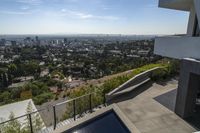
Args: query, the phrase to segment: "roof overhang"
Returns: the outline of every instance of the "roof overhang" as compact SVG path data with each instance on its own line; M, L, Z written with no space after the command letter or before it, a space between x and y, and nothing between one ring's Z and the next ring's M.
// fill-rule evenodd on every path
M185 11L190 11L190 9L193 3L193 0L159 0L159 7L165 8L178 10Z

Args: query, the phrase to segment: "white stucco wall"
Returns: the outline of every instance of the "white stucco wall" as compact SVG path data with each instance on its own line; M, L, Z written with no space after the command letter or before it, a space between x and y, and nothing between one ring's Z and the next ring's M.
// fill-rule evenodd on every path
M156 38L155 43L154 49L154 53L157 55L160 55L165 57L176 58L176 59L191 58L200 59L200 37L190 37L186 36L184 37L162 37Z
M194 0L194 4L195 8L194 6L196 13L199 24L199 28L200 26L200 0Z
M187 36L192 36L193 34L195 21L195 17L196 15L194 5L192 5L190 11L189 19L188 24L187 32Z

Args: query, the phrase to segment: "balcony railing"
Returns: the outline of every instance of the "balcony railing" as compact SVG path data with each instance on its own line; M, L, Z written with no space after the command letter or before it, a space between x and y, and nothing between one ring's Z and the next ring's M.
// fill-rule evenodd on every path
M91 93L78 97L59 103L56 104L30 113L17 117L14 118L0 123L0 132L3 133L5 132L3 127L6 125L10 124L10 123L20 119L24 119L25 118L28 122L28 128L29 132L33 133L38 132L42 133L43 132L48 128L50 128L53 130L55 130L59 124L67 120L71 120L75 121L79 118L80 118L79 116L83 115L83 113L87 114L88 113L92 113L94 108L95 109L98 106L103 105L101 106L106 106L105 100L105 96L100 95L102 94L95 93ZM34 124L35 120L33 122L33 118L37 115L36 114L43 112L42 111L49 111L50 107L51 108L53 113L52 115L53 125L39 130L35 129L36 128ZM64 106L62 105L66 105L66 111L64 111L61 113L57 113L58 110L59 112L59 107ZM104 98L97 101L95 100L98 96L102 98ZM66 115L65 116L64 118L60 117L62 113ZM68 125L70 123L69 121ZM59 114L60 116L57 115ZM62 125L64 125L63 123ZM67 114L68 113L70 114Z

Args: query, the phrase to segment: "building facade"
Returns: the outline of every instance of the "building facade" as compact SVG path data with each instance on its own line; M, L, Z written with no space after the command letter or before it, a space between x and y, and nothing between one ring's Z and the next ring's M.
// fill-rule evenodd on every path
M200 111L199 107L200 89L200 0L160 0L159 3L159 7L178 10L190 12L188 24L187 33L186 35L176 36L160 37L156 38L155 44L154 53L162 56L181 60L180 75L179 83L177 92L176 103L175 111L180 117L185 118L189 117Z

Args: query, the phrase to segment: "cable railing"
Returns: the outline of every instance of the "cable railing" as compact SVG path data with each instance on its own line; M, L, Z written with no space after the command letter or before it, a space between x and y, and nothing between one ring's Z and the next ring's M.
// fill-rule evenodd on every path
M54 130L62 123L62 125L66 124L66 121L69 121L68 124L73 121L76 121L77 119L82 117L88 114L88 113L92 113L94 109L101 105L105 106L106 105L105 101L105 96L100 94L94 93L91 93L84 95L58 103L54 105L49 106L30 113L25 114L21 116L13 118L9 120L1 122L0 125L0 133L5 133L8 131L7 130L15 132L14 129L17 128L16 130L25 132L26 131L32 133L38 133L36 132L42 133L42 130L46 130L46 129L50 127ZM53 117L49 119L52 121L52 124L44 124L44 125L41 123L47 123L37 114L42 113L42 112L47 115L47 112L50 117ZM21 120L22 121L26 120L26 124L22 123L20 127L12 127L18 125L19 124L15 124ZM47 125L47 128L44 126L45 125ZM10 129L7 127L11 126ZM50 120L45 120L48 121Z

